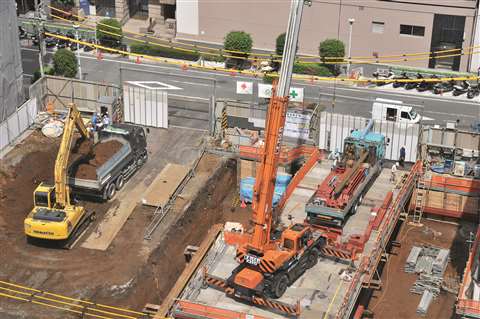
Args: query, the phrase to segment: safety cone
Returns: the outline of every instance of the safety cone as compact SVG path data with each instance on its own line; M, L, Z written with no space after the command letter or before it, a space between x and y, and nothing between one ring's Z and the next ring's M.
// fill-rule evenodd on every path
M183 69L181 70L185 70L184 71L188 69L188 65L186 64L182 64L181 68Z
M236 74L236 71L231 71L230 74L232 76L236 76L237 72Z
M136 59L136 63L139 64L141 63L140 58L140 56L137 56Z
M242 198L241 204L241 208L246 208L247 206L244 200Z
M98 60L102 60L103 56L102 58L102 51L98 50L97 58Z

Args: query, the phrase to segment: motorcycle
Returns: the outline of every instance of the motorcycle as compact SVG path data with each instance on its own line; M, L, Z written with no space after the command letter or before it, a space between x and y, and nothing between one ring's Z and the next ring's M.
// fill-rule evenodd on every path
M470 85L470 86L467 93L467 98L469 99L473 99L475 97L480 95L480 88L478 83L475 85Z
M19 34L19 38L22 39L27 39L28 35L28 34L22 26L19 26L18 28Z
M406 80L410 79L405 71L400 74L400 76L394 78L394 79L399 80ZM395 81L394 83L393 81L392 87L395 88L403 87L408 83L406 82L401 82Z
M409 82L403 87L407 90L411 90L417 87L420 83L421 82ZM422 74L418 73L417 72L416 78L417 80L424 79L424 76Z
M471 85L470 84L470 83L465 80L463 80L461 85L455 85L452 94L454 96L458 96L464 94L468 92Z
M423 81L418 84L416 89L417 89L418 92L424 92L429 90L433 90L435 83L436 82L425 81ZM433 75L429 78L434 79L438 79L438 76L434 75Z
M453 90L455 85L456 85L456 82L452 80L451 80L447 82L438 83L434 86L433 93L436 94L441 94L452 91Z
M391 71L390 71L385 75L383 75L378 72L373 72L372 76L373 75L377 80L389 80L394 78L395 76L395 74ZM378 86L382 86L387 84L387 82L379 81L375 83ZM389 81L388 83L390 83Z

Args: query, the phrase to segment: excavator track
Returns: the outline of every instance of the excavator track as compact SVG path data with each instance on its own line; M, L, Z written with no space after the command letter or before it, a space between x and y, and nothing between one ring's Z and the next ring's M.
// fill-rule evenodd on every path
M88 228L90 225L95 219L95 213L96 212L92 211L91 212L87 212L84 214L74 230L72 232L68 239L65 240L62 246L63 249L67 249L68 250L72 249L78 242L85 233Z

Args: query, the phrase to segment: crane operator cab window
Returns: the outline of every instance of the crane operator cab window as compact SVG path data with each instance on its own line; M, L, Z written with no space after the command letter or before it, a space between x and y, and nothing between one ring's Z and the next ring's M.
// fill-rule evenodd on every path
M283 247L284 249L293 250L295 249L295 244L294 240L286 238L285 238L283 243Z

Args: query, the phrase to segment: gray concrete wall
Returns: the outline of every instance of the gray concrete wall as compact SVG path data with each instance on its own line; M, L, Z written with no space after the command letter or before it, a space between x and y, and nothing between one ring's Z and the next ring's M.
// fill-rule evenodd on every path
M382 56L403 53L429 52L434 14L460 15L466 17L464 47L470 46L473 28L476 1L470 0L377 1L373 0L343 0L340 7L340 0L313 0L312 7L305 7L299 43L299 52L305 54L318 54L319 43L328 38L340 38L346 45L348 41L349 29L348 18L355 18L352 41L352 56L369 57L375 52ZM255 48L272 50L275 46L275 40L278 35L286 30L290 1L223 1L195 0L198 4L198 34L177 34L177 38L196 40L215 43L222 43L226 32L233 30L244 30L252 35ZM426 34L422 37L403 35L399 34L400 24L424 26ZM403 64L420 67L428 67L428 59L423 61L391 62L395 64ZM372 33L372 21L384 22L384 34ZM461 70L466 70L469 57L461 57ZM177 15L177 20L183 19Z
M17 107L24 102L23 89L23 73L21 61L19 37L18 36L18 28L15 4L15 1L0 1L0 90L0 123L14 112Z

